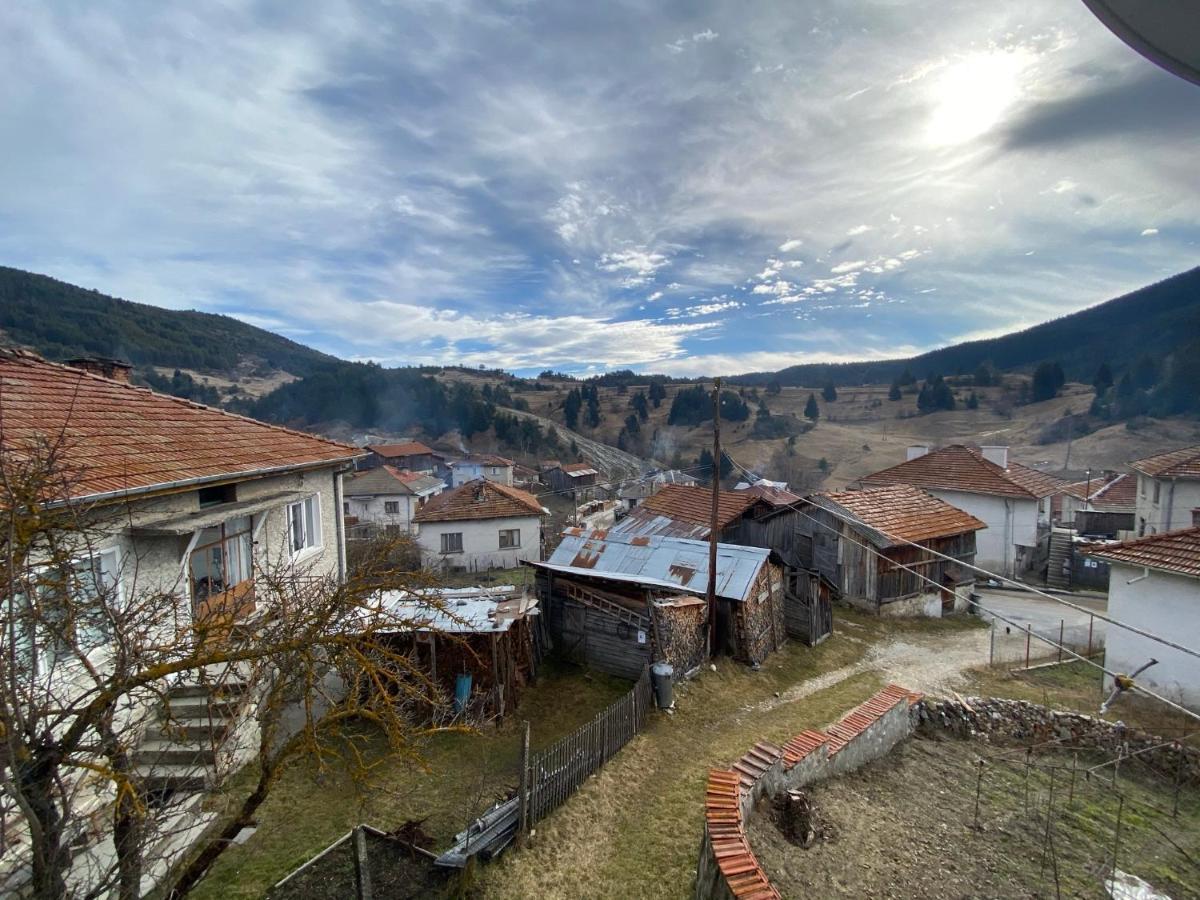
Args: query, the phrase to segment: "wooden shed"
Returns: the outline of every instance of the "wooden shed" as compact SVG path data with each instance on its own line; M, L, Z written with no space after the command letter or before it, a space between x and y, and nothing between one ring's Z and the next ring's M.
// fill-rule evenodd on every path
M708 612L705 599L709 546L706 542L662 536L641 536L569 528L551 559L537 564L539 595L549 612L549 631L563 652L598 670L635 677L646 663L668 661L680 677L710 656ZM752 664L761 662L785 641L782 568L765 549L719 544L717 569L716 650Z
M987 526L970 514L910 485L893 485L865 490L818 493L808 498L798 521L802 562L834 585L841 599L851 605L882 615L938 615L966 607L976 577L965 564L974 564L977 532Z
M420 592L387 592L382 598L387 609L402 625L393 632L382 629L397 648L414 655L422 670L439 686L445 708L430 710L431 718L453 713L454 700L461 676L469 676L469 691L463 711L470 719L502 717L516 707L523 690L536 676L548 640L536 597L525 595L510 596L479 588Z

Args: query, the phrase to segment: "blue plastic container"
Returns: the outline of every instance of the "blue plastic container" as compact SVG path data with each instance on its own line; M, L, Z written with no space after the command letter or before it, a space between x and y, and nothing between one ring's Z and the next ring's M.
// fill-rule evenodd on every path
M470 696L472 684L472 675L467 673L457 675L456 682L454 704L454 710L456 714L460 714L465 708L468 702Z

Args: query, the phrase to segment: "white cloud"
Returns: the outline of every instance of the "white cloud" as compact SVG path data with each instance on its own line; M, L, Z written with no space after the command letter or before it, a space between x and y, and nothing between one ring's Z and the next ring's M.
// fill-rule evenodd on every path
M681 308L671 308L666 311L669 318L695 318L714 314L739 308L743 306L741 302L734 300L725 300L715 297L712 302Z
M1146 228L1141 231L1141 236L1154 236L1159 234L1159 230L1156 228Z
M782 295L790 293L794 290L794 286L789 282L783 280L771 283L766 283L757 285L753 288L752 293L757 294L767 294Z
M831 273L837 275L856 271L868 265L868 260L857 260L845 262L835 265L830 268Z
M872 226L861 224L849 229L846 233L848 236L852 237L861 235L873 230Z
M660 299L664 296L664 292L660 290L652 293L646 298L648 302L654 302Z
M800 248L803 244L803 241L799 239L789 239L778 247L779 252L784 253L788 253Z

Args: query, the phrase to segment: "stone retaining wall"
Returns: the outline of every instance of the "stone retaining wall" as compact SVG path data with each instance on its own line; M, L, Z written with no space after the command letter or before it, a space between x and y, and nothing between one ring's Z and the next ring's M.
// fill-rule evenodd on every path
M746 839L745 821L759 799L849 772L884 755L916 729L917 718L913 711L922 696L891 684L824 731L805 731L780 747L764 741L758 743L729 769L714 769L709 772L705 806L705 827L700 852L694 895L698 900L778 900L779 895L758 863Z
M1135 755L1161 773L1174 777L1177 770L1184 782L1200 785L1200 750L1101 719L1073 712L1057 711L1026 701L992 698L967 697L961 700L925 699L919 705L919 728L928 733L948 732L957 737L988 740L996 739L1029 747L1057 745L1062 748L1094 750L1110 757Z

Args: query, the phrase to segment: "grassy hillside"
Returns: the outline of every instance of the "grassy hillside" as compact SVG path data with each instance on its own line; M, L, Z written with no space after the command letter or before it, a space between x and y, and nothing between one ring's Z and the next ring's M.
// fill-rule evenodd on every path
M958 344L910 358L874 362L791 366L776 373L754 373L737 377L738 382L763 385L774 379L785 385L820 385L831 379L837 385L889 383L908 369L920 379L930 372L945 374L968 374L987 361L1000 370L1030 369L1042 361L1059 361L1069 379L1089 382L1102 360L1118 371L1131 367L1144 353L1161 360L1200 334L1200 268L1196 268L1082 311L1001 337Z
M329 368L338 360L273 333L226 316L192 311L168 310L111 297L45 276L0 266L0 327L10 341L31 348L53 360L82 355L97 355L123 358L138 365L229 373L251 360L264 371L285 371L303 377Z

